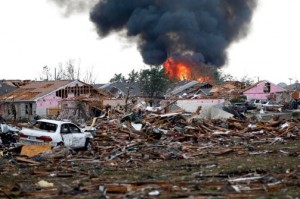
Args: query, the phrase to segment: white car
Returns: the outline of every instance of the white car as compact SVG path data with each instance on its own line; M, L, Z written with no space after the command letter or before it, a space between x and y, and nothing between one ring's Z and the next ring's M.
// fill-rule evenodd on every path
M267 111L281 111L281 110L283 106L283 105L278 103L274 101L269 101L262 105L262 107Z
M267 103L267 100L261 99L252 99L251 98L250 103L252 103L258 108L256 109L260 109L264 106L263 105Z
M79 127L73 123L68 121L64 121L44 119L36 120L36 123L30 128L22 128L19 132L19 143L25 145L39 145L50 144L53 146L57 146L62 145L73 148L82 148L86 150L92 150L92 141L93 137L90 132L85 132Z

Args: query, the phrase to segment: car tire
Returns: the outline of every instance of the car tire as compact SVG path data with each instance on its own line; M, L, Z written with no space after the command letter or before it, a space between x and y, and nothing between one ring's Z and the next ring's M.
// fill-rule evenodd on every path
M56 145L60 147L64 146L64 143L62 142L60 142Z
M93 145L91 140L89 139L87 139L85 145L84 150L87 151L93 151Z

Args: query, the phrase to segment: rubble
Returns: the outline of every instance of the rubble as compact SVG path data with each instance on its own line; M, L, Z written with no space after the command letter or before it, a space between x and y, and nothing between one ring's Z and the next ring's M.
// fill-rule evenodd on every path
M295 197L299 195L300 173L299 147L300 131L300 118L291 117L286 119L275 116L268 120L239 119L232 117L215 117L208 119L196 116L200 116L203 109L199 108L195 113L187 113L182 110L163 114L156 111L143 112L143 117L138 120L131 114L110 113L110 117L97 117L84 129L94 131L93 151L75 151L67 147L29 146L9 147L2 145L0 150L4 154L0 158L1 188L0 197L36 197L40 198L59 197L92 198L149 198L153 197L170 198L188 198L192 197L211 198L232 198L277 196L282 197Z

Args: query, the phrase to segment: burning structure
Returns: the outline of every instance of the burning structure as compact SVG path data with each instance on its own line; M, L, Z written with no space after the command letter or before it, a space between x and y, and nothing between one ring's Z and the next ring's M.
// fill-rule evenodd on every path
M227 63L227 49L232 43L241 39L247 36L253 13L257 5L257 0L164 0L91 0L87 1L81 0L50 0L65 10L66 15L90 9L90 19L94 23L100 37L105 37L111 34L118 33L137 42L139 50L142 56L144 63L148 65L163 65L165 69L171 76L181 80L188 80L209 81L212 83L214 72Z
M164 68L171 78L175 78L181 80L196 80L200 82L205 82L214 83L214 80L213 75L214 77L215 68L209 66L205 64L199 63L198 65L194 63L192 63L185 58L179 58L170 57L167 61L163 63Z
M206 80L207 76L205 73L211 74L211 72L203 72L209 68L216 69L226 64L227 60L226 51L231 43L240 39L247 35L253 12L257 4L257 0L184 0L165 0L161 1L153 0L111 0L107 1L100 1L95 5L90 14L90 19L95 25L100 36L105 37L113 33L118 32L125 33L127 37L135 39L138 44L138 48L143 58L144 63L150 65L163 65L172 77L176 77L180 79L193 79Z

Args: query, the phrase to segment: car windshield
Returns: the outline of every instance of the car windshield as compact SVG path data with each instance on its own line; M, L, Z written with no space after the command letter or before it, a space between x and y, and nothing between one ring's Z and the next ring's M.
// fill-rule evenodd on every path
M52 123L37 121L39 122L36 122L33 126L34 129L42 130L46 130L48 132L55 132L57 128L57 125Z

